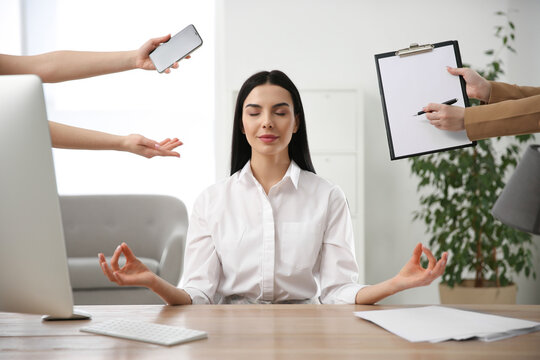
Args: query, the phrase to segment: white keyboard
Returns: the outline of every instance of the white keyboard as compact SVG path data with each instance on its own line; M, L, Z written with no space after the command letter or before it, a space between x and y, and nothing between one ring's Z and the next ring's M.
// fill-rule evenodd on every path
M80 331L122 338L168 346L174 345L196 340L207 338L207 332L178 327L137 321L131 321L120 319L114 319L81 328Z

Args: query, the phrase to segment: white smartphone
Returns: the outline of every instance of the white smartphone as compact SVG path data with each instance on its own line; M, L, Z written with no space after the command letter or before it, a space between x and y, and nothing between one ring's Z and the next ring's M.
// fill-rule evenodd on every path
M152 51L149 56L159 73L163 72L177 61L182 59L201 46L203 42L195 27L191 24L172 37L167 42L162 44Z

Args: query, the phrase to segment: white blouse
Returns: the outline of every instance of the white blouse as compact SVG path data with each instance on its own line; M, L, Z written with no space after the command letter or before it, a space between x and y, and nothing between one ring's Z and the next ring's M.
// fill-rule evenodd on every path
M364 286L357 283L358 269L354 254L354 241L351 219L346 199L341 189L313 173L301 169L293 160L282 180L273 186L267 195L252 173L249 161L239 172L205 190L195 202L188 231L183 274L179 287L188 292L194 304L227 303L354 303L356 294Z

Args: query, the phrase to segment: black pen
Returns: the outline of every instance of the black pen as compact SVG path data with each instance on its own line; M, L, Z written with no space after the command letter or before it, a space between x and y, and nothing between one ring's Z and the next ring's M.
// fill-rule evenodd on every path
M454 99L449 100L442 103L443 104L447 105L451 105L457 102L458 101L455 97ZM420 115L425 114L425 111L421 111L417 113L412 116L416 116Z

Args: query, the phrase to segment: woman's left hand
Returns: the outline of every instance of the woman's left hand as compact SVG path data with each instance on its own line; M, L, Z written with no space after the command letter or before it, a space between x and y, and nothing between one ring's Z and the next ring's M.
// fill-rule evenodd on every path
M403 290L420 286L425 286L431 284L431 282L443 274L444 272L448 257L448 253L444 252L441 258L437 261L429 249L425 247L420 243L415 247L411 258L394 279L396 283L400 288L399 290ZM427 268L423 268L420 262L421 254L425 253L429 262Z

